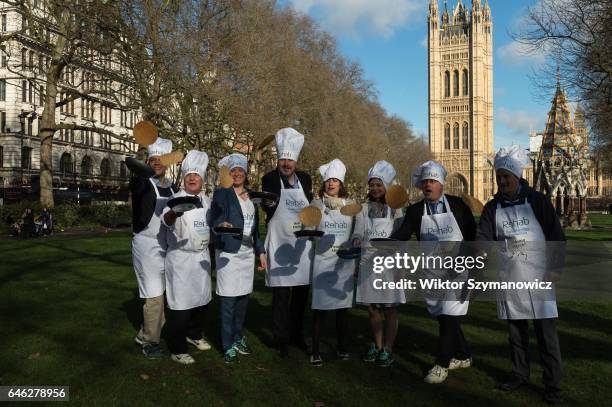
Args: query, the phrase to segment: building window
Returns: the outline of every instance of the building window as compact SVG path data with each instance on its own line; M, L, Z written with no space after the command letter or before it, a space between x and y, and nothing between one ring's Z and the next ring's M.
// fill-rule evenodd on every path
M101 161L100 168L101 176L104 177L110 177L111 173L110 163L109 159L105 158Z
M92 166L91 159L89 156L85 156L82 160L81 165L81 174L84 176L91 176L92 172Z
M462 145L463 149L468 149L469 147L469 142L468 127L468 123L466 122L464 122L462 128Z
M7 30L7 14L2 14L1 17L1 30L2 32L6 32Z
M22 147L21 152L21 168L24 169L31 169L32 159L32 148L28 147Z
M4 155L3 152L3 146L0 146L0 168L4 167L3 162Z
M1 54L1 63L0 67L4 68L7 67L7 55L5 46L0 46Z
M27 102L27 81L23 80L22 83L22 102Z
M22 48L21 53L21 61L22 69L26 69L27 65L27 50L26 48Z
M444 148L447 150L451 149L450 148L450 126L447 122L445 125L444 132Z
M453 95L455 96L459 96L459 73L456 69L453 74Z
M468 86L469 84L468 73L467 69L464 69L463 72L463 96L467 96L468 94Z
M450 75L449 71L446 71L444 77L444 97L450 97Z
M0 130L1 132L5 132L6 126L6 112L2 111L1 113L0 111Z
M122 178L126 178L127 176L127 169L126 164L123 160L120 164L120 177Z
M453 148L455 149L459 149L459 124L457 123L455 123L453 127Z
M6 99L6 80L4 79L0 79L0 101L5 101Z
M72 158L70 154L65 152L66 153L63 153L60 159L60 173L66 175L64 174L69 174L73 172L73 169Z
M28 123L27 132L28 136L32 136L33 132L33 126L34 118L30 117L29 119L28 117Z

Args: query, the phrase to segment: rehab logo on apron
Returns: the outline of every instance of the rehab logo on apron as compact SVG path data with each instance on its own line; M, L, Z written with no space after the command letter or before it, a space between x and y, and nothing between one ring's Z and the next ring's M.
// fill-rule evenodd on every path
M459 242L463 241L463 235L447 201L446 197L442 195L441 200L445 208L445 213L431 214L427 213L427 203L424 201L424 209L421 224L420 237L420 241ZM431 292L425 291L425 300L429 313L434 316L443 315L464 315L468 313L469 301L461 303L452 292ZM446 271L442 270L436 270L424 269L423 272L424 277L431 279L441 278L446 275ZM455 247L444 245L429 255L445 256L443 255L454 255ZM463 274L458 274L454 279L463 279L467 277L467 273Z
M298 240L293 233L302 228L299 216L300 211L309 204L307 197L298 181L299 188L285 189L281 178L279 179L281 187L279 202L274 214L268 223L265 247L268 258L268 269L266 273L266 287L288 287L310 284L310 270L312 259L312 243L307 240Z

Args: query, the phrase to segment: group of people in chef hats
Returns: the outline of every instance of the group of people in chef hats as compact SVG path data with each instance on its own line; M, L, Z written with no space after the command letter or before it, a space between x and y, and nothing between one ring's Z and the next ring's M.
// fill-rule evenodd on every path
M402 290L373 293L368 275L356 274L358 260L337 256L340 247L364 247L371 239L382 236L402 241L415 237L417 241L564 241L565 237L554 208L545 196L532 189L521 176L528 161L524 151L515 145L499 150L494 161L498 191L484 207L478 226L470 209L461 198L443 193L447 172L441 164L428 160L412 172L412 183L422 191L422 199L404 209L390 208L384 197L397 176L394 167L384 160L374 163L367 174L368 194L360 212L353 216L343 214L340 209L354 202L345 187L346 166L337 158L319 167L321 186L315 200L311 176L296 168L305 137L293 128L283 128L276 133L277 167L262 177L261 189L278 197L274 204L260 207L265 214L266 237L259 236L259 207L249 197L249 170L247 157L237 153L224 157L217 165L229 168L233 185L227 188L218 187L210 200L201 190L209 159L205 152L190 150L181 164L182 188L176 188L167 178L159 157L172 151L172 142L161 138L148 147L148 163L156 173L151 178L133 177L130 184L133 207L133 262L143 306L143 324L135 339L147 358L160 358L163 354L160 344L161 327L166 323L166 342L173 361L189 365L196 361L187 351L190 344L203 351L212 348L202 335L205 310L213 298L211 273L216 272L216 293L220 305L221 345L225 362L230 363L252 353L244 329L257 259L272 294L272 331L281 358L287 358L291 346L308 350L312 366L323 366L320 348L324 317L335 310L336 355L339 360L349 360L349 309L360 303L367 308L373 339L371 345L364 344L363 361L385 367L393 365L393 347L398 329L398 306L407 301ZM556 330L557 309L555 301L539 301L528 298L523 302L497 301L498 318L508 320L512 373L510 379L500 384L501 389L513 391L530 381L528 321L533 320L544 373L545 401L558 403L562 370L559 342ZM434 364L424 378L425 382L435 384L444 382L450 370L471 368L472 354L461 327L461 320L468 312L470 301L426 299L427 310L439 323L439 342ZM299 213L308 206L320 209L321 219L317 229L325 232L319 240L300 239L293 233L303 228ZM166 205L168 199L183 196L199 197L197 208L183 213L176 213ZM312 332L306 336L303 327L309 296L312 310ZM215 233L215 226L230 226L243 230L241 235ZM507 227L516 217L530 220L519 228ZM520 262L506 262L509 273L524 267ZM305 336L313 340L307 346Z

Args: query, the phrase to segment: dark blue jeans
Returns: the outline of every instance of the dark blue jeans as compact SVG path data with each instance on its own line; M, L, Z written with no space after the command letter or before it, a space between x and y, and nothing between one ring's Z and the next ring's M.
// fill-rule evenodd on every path
M242 338L242 329L244 325L249 296L248 294L241 296L235 297L219 296L220 300L221 326L221 334L223 350L224 352L231 348L234 342Z

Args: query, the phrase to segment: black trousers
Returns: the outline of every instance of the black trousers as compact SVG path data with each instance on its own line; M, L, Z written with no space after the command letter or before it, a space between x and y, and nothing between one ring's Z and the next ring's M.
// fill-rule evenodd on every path
M471 357L471 353L468 345L461 328L460 321L461 316L440 315L437 317L439 325L439 344L437 357L435 363L440 366L448 368L451 359L465 360Z
M186 338L188 337L193 340L202 339L203 322L207 305L187 310L175 310L167 309L166 314L167 344L169 349L172 354L178 354L187 353L187 345Z
M537 339L541 363L543 367L543 383L548 390L556 391L560 390L560 382L563 375L562 364L559 342L556 327L556 318L549 318L547 319L539 319L533 320L534 327ZM528 381L530 374L528 320L508 320L509 326L509 341L511 349L512 370L514 375Z
M346 344L346 340L348 335L349 317L348 308L336 309L336 323L337 345L337 350L343 352L347 351ZM318 357L319 353L320 341L322 326L325 316L328 312L327 310L313 310L312 337L312 354Z
M303 342L303 327L305 311L308 299L309 289L310 285L301 285L303 286L285 287L272 287L273 334L278 345L286 345L290 342Z

